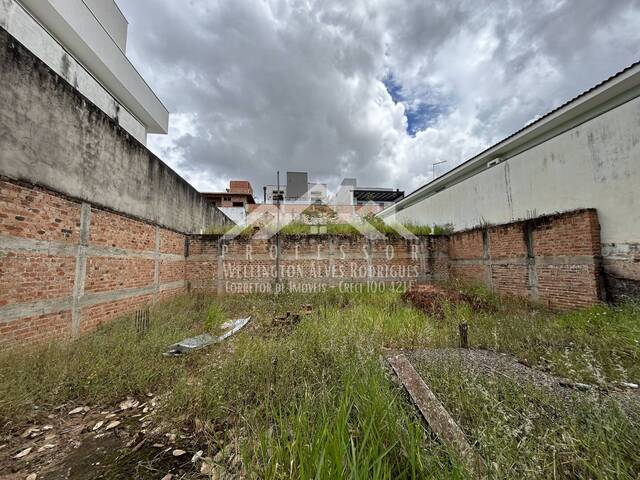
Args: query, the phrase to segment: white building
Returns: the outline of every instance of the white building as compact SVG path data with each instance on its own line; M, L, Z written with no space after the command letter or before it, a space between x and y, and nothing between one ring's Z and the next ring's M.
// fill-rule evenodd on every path
M286 174L287 180L286 184L280 185L279 190L277 185L268 185L264 186L265 203L275 203L277 198L287 203L312 204L322 204L328 202L328 187L326 183L308 182L308 172L292 172L288 171Z
M416 223L443 225L448 224L459 230L486 224L498 224L583 208L597 208L600 223L604 265L611 283L619 284L629 292L640 292L640 62L589 90L442 176L417 190L378 215L387 221L410 221Z
M0 28L4 29L74 87L139 141L145 145L147 133L167 134L169 113L126 56L128 23L114 0L1 0L0 5Z

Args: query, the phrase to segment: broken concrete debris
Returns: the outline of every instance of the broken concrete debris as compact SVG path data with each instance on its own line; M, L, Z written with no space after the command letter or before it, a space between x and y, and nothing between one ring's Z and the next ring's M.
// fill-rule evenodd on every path
M128 399L124 401L119 404L120 409L124 411L129 409L136 408L140 405L140 402L131 398L126 398Z
M168 347L168 350L163 354L166 356L177 356L201 349L216 343L220 343L240 330L250 321L251 317L249 317L227 322L222 327L229 328L226 332L219 336L214 336L207 334L205 334L183 340Z
M282 316L277 316L272 320L272 325L276 327L292 327L300 323L301 319L300 314L295 314L290 312L286 312L286 314Z
M112 422L108 424L105 428L106 432L107 431L111 430L119 426L121 422L119 421L112 421Z
M77 407L69 412L69 415L74 415L87 412L90 409L87 407Z
M560 380L559 385L563 387L575 389L582 391L588 391L592 389L592 385L581 383L577 383L566 381L561 381Z
M12 458L17 459L19 459L25 457L31 453L33 447L29 447L21 451Z
M639 385L635 383L625 382L620 382L620 386L624 388L633 389L638 389L639 387Z

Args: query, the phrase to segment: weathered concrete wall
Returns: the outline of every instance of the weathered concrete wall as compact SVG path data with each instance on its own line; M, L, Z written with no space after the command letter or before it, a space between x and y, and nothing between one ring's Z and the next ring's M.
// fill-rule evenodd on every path
M24 46L99 108L140 142L146 144L147 131L145 126L134 116L130 113L73 57L20 5L14 0L0 0L0 27L6 30ZM105 2L103 9L109 9L109 2Z
M198 233L208 226L228 222L227 218L201 196L198 192L62 78L55 73L0 27L0 151L0 174L12 179L44 187L71 197L88 202L97 207L104 207L182 232Z
M397 220L439 225L450 224L459 231L487 223L500 224L565 211L586 208L597 208L600 221L604 264L612 294L633 293L640 295L640 196L638 189L640 182L640 98L636 98L587 122L457 184L395 214Z

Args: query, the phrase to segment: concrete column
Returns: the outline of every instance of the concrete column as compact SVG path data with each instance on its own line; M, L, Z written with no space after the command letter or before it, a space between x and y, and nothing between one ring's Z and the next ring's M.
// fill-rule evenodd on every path
M218 262L217 271L217 294L221 296L223 292L224 274L224 267L223 248L224 242L222 236L218 241L218 252L217 258Z
M418 275L417 282L424 283L428 281L432 281L434 276L434 271L429 272L427 268L428 262L428 254L431 253L432 258L435 252L429 252L427 241L426 237L419 237L418 244L411 243L411 247L410 260L412 260L413 251L414 247L418 249L417 253L419 258L420 264L420 270Z
M485 283L489 289L493 290L493 264L491 256L490 241L490 233L489 229L486 225L482 230L483 240L483 263L485 267Z
M373 259L372 257L373 253L373 249L372 240L368 238L367 241L367 281L368 285L370 283L372 279L371 272L371 268L373 264Z
M89 203L83 202L81 206L80 223L80 240L76 255L76 264L71 313L72 319L71 331L73 336L79 336L81 328L81 308L80 303L84 295L86 274L87 251L89 240L91 212L91 207Z
M525 230L524 234L527 250L527 281L530 298L534 300L539 300L538 282L535 252L533 238L534 225L530 222L525 222L523 226Z
M329 236L328 244L329 252L328 256L329 266L329 272L330 278L328 281L332 286L334 282L335 252L334 236Z
M160 227L156 225L155 230L155 240L154 263L154 276L153 303L157 303L160 289L160 250L161 236Z

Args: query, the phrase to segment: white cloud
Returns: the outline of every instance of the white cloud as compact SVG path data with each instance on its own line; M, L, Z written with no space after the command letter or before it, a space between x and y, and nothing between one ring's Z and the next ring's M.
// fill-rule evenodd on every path
M640 1L633 0L613 2L513 0L506 2L455 0L444 2L417 0L338 1L334 0L197 0L178 2L167 0L119 0L130 22L129 55L173 113L170 135L151 139L150 147L201 190L222 189L231 178L249 179L258 192L264 183L273 183L276 170L308 170L314 179L335 184L344 176L356 176L362 185L398 187L411 190L431 179L432 162L445 160L449 169L637 59L640 40ZM414 137L407 133L408 121L417 121L412 116L423 104L435 107L420 118L428 120ZM405 105L393 102L382 81L390 74L400 84Z

